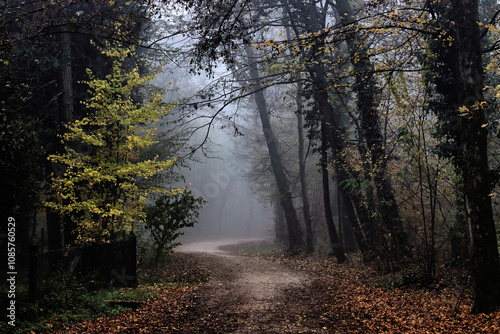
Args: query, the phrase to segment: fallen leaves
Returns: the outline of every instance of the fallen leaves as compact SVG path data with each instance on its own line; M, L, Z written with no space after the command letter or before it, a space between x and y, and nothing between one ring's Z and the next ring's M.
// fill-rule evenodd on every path
M201 254L179 254L181 261L165 273L181 279L192 278L193 284L167 288L135 310L91 320L61 330L57 333L297 333L499 333L500 313L474 315L470 314L471 302L468 298L457 304L461 292L448 288L437 290L387 287L374 284L375 275L368 269L358 263L339 265L332 259L308 257L289 257L276 253L263 255L236 255L249 256L309 274L311 278L304 286L290 286L276 296L271 304L251 309L243 307L249 302L233 291L232 279L242 266L233 267L216 256L211 257ZM212 275L217 278L207 283L207 275ZM248 265L259 261L241 262Z
M195 286L178 286L166 288L163 293L146 301L144 305L134 310L122 312L116 315L112 315L86 321L63 329L56 333L160 333L168 333L175 332L175 325L184 317L191 312L194 305L197 287Z
M471 314L472 301L466 298L460 302L460 291L451 289L430 290L426 289L378 287L373 284L374 275L365 267L358 264L338 265L333 260L285 259L281 260L295 267L301 266L315 273L317 277L317 294L321 295L321 306L316 309L315 313L320 313L323 320L338 331L352 333L500 333L500 312L487 315L483 314L475 315Z

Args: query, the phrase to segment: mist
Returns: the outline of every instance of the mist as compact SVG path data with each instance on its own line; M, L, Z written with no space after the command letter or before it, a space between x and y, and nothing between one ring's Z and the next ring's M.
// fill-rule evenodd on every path
M244 137L236 136L232 125L228 124L228 117L223 115L233 115L237 113L232 106L227 106L218 118L212 116L213 109L195 112L192 108L183 114L182 105L172 110L168 116L170 124L159 128L168 136L175 135L189 138L184 147L194 150L194 154L184 161L187 166L180 169L179 173L184 177L185 182L174 185L180 187L188 185L188 190L192 191L194 196L203 198L206 202L194 227L183 229L184 235L180 237L181 242L193 240L241 239L272 238L274 234L273 229L273 208L252 189L252 182L249 177L249 167ZM168 87L164 100L169 104L181 100L196 104L198 92L204 87L209 86L214 79L203 73L196 75L189 72L189 66L181 66L178 63L167 65L153 83L160 87ZM217 77L225 76L226 72L223 66L215 71Z
M203 197L207 202L201 211L198 222L194 227L184 230L183 240L195 240L245 238L272 238L272 208L260 202L258 196L252 191L250 182L246 176L245 163L235 152L240 149L237 141L227 131L217 128L210 133L213 149L210 156L206 156L199 152L195 161L190 163L190 169L185 169L181 172L185 177L187 182L191 184L189 188L195 195Z

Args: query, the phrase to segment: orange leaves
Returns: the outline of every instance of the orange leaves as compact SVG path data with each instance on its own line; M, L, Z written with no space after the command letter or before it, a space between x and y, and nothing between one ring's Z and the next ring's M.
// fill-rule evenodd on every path
M354 261L346 265L338 265L331 259L326 260L310 257L287 257L275 254L257 255L295 270L310 273L310 282L287 289L282 296L273 301L274 306L258 310L253 316L238 306L241 301L233 296L229 287L208 284L168 288L136 310L124 312L89 321L64 330L60 333L231 333L235 332L270 333L262 329L271 324L280 333L383 333L499 333L500 313L474 315L470 314L471 300L465 299L456 307L460 292L451 289L427 290L412 288L397 288L375 285L382 280L366 267ZM207 264L221 276L230 277L229 273L222 270L234 270L229 266L225 269L216 267L206 258L198 263L189 262L189 267L204 271ZM178 273L186 271L183 263Z
M386 286L378 286L373 283L380 280L368 268L358 263L339 266L332 260L322 260L307 258L282 258L276 259L295 268L313 273L316 278L316 287L309 287L309 296L320 296L313 302L316 306L313 312L305 321L310 327L320 329L324 326L330 329L330 332L363 333L434 333L500 333L500 312L488 315L470 315L472 301L466 298L459 304L460 291L450 289L434 290L429 290L414 288L398 288ZM321 320L321 326L314 327L310 324L317 324ZM458 302L459 308L455 310ZM312 314L318 314L314 318Z
M63 329L59 333L168 333L177 332L177 328L181 328L184 317L188 314L190 309L194 306L196 286L179 286L164 289L162 294L148 301L142 306L134 311L128 311L122 312L116 315L111 315L87 321L74 326Z
M375 286L366 279L367 271L363 268L351 266L348 268L330 266L322 269L318 267L314 270L329 289L325 289L325 300L323 304L330 308L330 320L334 323L339 321L352 333L498 333L500 321L500 312L489 315L470 315L471 300L464 300L454 315L455 307L459 297L459 292L450 290L433 291L413 289L387 288ZM363 273L366 278L361 278Z

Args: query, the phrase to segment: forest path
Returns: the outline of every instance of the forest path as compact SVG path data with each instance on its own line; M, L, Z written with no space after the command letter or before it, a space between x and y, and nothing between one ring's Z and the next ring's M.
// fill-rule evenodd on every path
M329 287L323 284L317 275L311 273L316 262L307 263L306 258L297 258L291 259L279 253L257 255L244 253L249 245L248 240L187 243L174 251L172 265L164 268L161 275L175 282L190 282L190 284L173 285L167 288L155 287L163 292L147 300L138 308L66 325L54 332L60 334L144 333L153 334L235 334L250 333L254 334L295 333L344 333L332 329L325 305L325 293ZM251 245L270 247L269 243L252 241Z
M156 284L145 286L158 293L143 302L138 308L104 315L84 321L66 324L63 319L51 318L43 333L74 334L101 334L105 333L144 334L160 334L311 333L343 334L348 333L429 333L499 333L500 313L471 315L472 300L464 297L462 291L455 289L433 289L410 286L398 288L380 284L380 277L363 265L361 259L351 258L351 264L338 265L331 258L307 256L287 256L279 252L255 255L248 254L249 245L231 246L224 244L210 243L186 245L174 254L172 264L162 269L160 274L173 282L183 282L188 284ZM56 326L56 332L47 330Z
M313 279L305 272L291 268L279 262L257 256L245 255L233 252L226 252L221 249L225 246L250 240L222 241L201 242L186 244L178 248L175 252L188 253L209 268L212 273L211 278L203 288L198 305L201 305L199 317L212 317L209 323L214 327L206 330L221 333L327 333L323 328L310 328L303 324L303 319L320 316L312 313L311 304L315 300L309 293ZM305 298L298 303L296 299L299 290Z

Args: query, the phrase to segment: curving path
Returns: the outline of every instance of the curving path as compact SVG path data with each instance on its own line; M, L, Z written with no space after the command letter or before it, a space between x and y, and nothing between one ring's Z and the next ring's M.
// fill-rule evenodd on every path
M202 257L206 265L210 267L213 273L212 278L204 288L208 290L202 301L220 322L216 324L218 328L223 328L226 321L228 330L220 333L327 333L320 329L311 329L301 325L301 319L308 316L307 303L293 303L292 307L287 301L287 294L292 290L307 289L313 280L305 272L292 269L278 262L259 257L234 254L223 251L219 247L256 240L229 240L189 243L177 248L175 252L188 252L196 256Z

